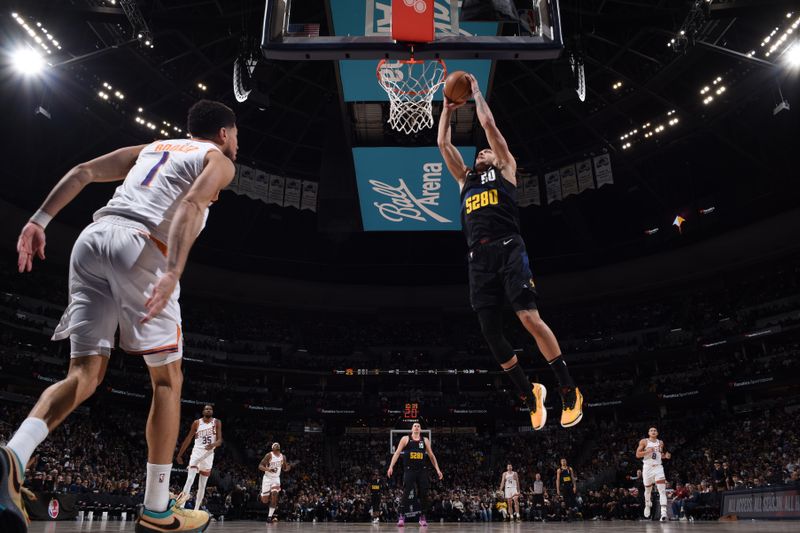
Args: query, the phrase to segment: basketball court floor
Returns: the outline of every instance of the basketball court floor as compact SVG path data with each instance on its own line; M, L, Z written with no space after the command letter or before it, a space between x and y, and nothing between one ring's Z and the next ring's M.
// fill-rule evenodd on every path
M792 533L800 531L800 522L794 521L783 522L763 521L717 522L669 522L665 523L649 522L616 521L610 522L534 523L492 523L488 524L434 523L425 529L430 533L441 532L481 532L520 533L546 530L558 533L588 532L595 531L601 532L686 533L741 533L745 532ZM294 533L349 533L354 532L367 533L404 531L391 523L372 524L368 523L347 524L343 523L303 523L289 522L266 525L260 522L245 522L212 523L206 531L211 532L237 533L282 531ZM134 531L133 522L104 521L82 522L64 522L32 523L29 533L72 533ZM417 531L421 528L410 522L404 529L408 531Z

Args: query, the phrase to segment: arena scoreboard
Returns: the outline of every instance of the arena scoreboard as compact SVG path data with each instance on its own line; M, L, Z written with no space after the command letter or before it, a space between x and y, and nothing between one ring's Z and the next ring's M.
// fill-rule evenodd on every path
M405 403L403 410L403 421L407 422L414 421L418 420L419 416L419 402L412 402L410 403Z

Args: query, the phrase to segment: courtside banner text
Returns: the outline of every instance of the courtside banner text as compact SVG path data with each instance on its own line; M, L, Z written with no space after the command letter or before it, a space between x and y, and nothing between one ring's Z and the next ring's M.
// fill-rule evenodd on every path
M363 226L365 231L425 231L460 230L460 192L457 184L448 171L438 148L428 147L400 148L392 147L354 148L353 153L358 186ZM457 147L467 164L471 164L475 155L475 147Z
M366 36L389 35L391 31L391 0L331 0L330 5L333 21L334 34L338 36ZM344 96L344 101L387 101L388 97L376 80L377 60L344 60L339 62ZM492 36L497 34L498 24L494 22L469 22L459 23L457 3L446 0L427 0L426 7L435 9L434 20L435 33L440 36L456 32L461 35ZM492 60L453 60L446 62L448 72L463 70L474 73L482 91L486 95ZM435 99L442 100L441 90L438 90ZM389 68L397 64L391 62Z
M800 490L793 487L775 487L769 489L746 491L731 491L722 493L722 515L735 515L740 519L756 519L760 518L775 519L800 519Z

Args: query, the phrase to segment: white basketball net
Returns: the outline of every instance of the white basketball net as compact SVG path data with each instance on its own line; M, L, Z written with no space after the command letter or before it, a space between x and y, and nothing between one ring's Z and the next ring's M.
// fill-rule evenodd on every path
M439 87L444 84L447 72L445 64L442 60L428 61L407 60L389 61L384 59L379 62L376 72L379 84L386 92L390 101L390 112L388 122L391 128L397 131L411 134L433 126L432 105L432 100Z

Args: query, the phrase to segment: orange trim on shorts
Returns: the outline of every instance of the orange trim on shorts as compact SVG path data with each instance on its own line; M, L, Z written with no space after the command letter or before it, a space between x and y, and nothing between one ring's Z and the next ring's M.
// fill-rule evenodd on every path
M163 352L174 352L179 350L181 338L181 329L180 325L176 325L176 344L166 345L150 349L141 351L134 351L126 350L127 353L133 355L151 355Z
M153 236L149 233L142 231L138 231L152 241L163 255L167 257L168 250L167 245L158 239Z

